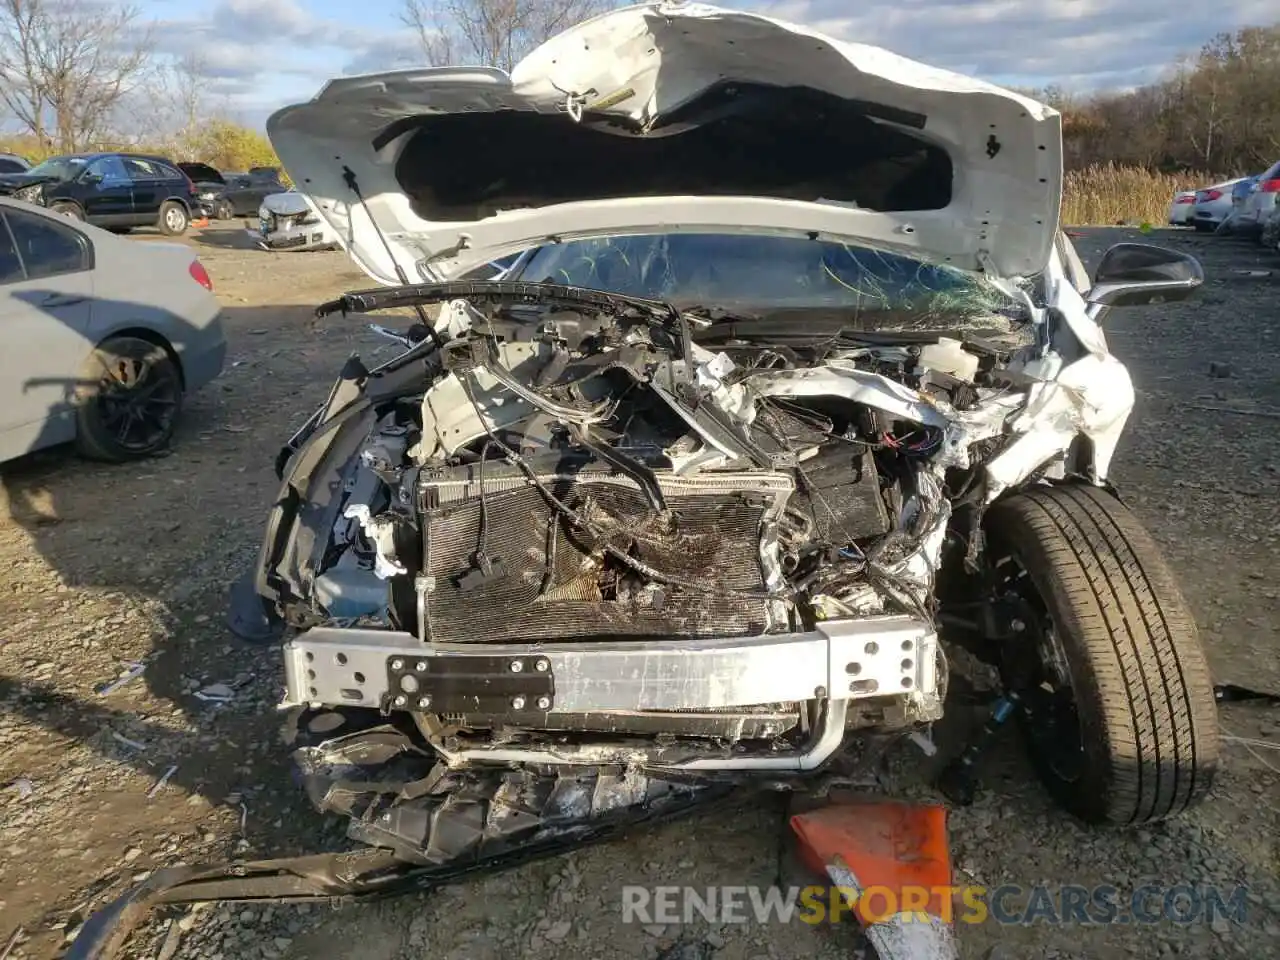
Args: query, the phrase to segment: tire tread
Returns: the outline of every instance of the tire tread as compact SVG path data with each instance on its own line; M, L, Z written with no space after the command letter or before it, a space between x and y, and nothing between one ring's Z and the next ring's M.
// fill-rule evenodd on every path
M1101 735L1106 769L1095 772L1088 790L1074 791L1059 783L1057 793L1085 819L1127 824L1158 820L1177 814L1202 798L1211 784L1218 753L1216 710L1208 667L1190 609L1158 547L1129 511L1108 492L1082 483L1041 487L1012 496L992 507L992 519L1024 552L1027 569L1061 624L1069 658L1083 659L1090 689L1076 694L1083 721Z

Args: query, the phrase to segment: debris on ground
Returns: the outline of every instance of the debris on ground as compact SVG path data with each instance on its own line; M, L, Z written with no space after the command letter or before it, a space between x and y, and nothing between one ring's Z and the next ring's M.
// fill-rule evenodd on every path
M106 696L135 679L143 675L146 669L146 664L142 662L137 662L128 665L125 671L116 679L101 685L94 690L98 696Z
M171 765L148 792L146 796L148 800L154 799L156 795L160 793L168 783L172 776L178 771L178 765Z
M215 683L196 692L194 696L202 701L223 703L228 702L234 698L235 692L229 685L222 683Z

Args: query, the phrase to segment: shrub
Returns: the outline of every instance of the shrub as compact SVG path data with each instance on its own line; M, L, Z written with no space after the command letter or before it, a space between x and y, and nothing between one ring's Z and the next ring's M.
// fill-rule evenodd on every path
M1143 168L1106 163L1066 172L1062 205L1062 222L1066 225L1114 225L1120 223L1148 223L1156 227L1167 224L1170 204L1177 191L1196 189L1228 178L1211 174L1193 173L1174 175L1152 172Z

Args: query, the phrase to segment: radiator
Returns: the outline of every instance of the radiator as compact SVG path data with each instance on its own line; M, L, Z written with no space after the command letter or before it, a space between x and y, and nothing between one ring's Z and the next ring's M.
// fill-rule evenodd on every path
M419 581L419 625L422 638L442 642L482 642L628 638L666 635L692 637L758 634L769 626L769 601L752 597L714 595L664 585L658 594L633 588L638 585L619 561L603 556L601 541L622 548L637 560L674 578L727 590L763 593L766 579L760 542L794 488L790 476L764 472L677 477L658 474L668 511L655 513L633 479L598 467L538 474L539 481L562 502L590 520L594 534L576 529L516 467L489 461L484 467L482 494L478 467L472 465L420 478L418 491L423 545L422 575ZM475 557L482 548L501 574L487 579L479 576ZM480 542L482 500L487 530L483 547Z

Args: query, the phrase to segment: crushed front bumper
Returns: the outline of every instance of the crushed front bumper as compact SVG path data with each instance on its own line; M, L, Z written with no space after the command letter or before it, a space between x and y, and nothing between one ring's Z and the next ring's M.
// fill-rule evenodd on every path
M813 631L742 638L664 639L650 641L519 644L424 644L408 633L377 630L317 628L302 633L284 646L287 687L284 707L305 705L447 714L484 714L501 717L506 724L533 729L547 726L555 714L599 715L681 711L719 711L790 702L824 701L824 717L807 746L790 754L709 756L669 763L654 757L646 765L711 770L812 770L824 763L842 744L849 701L883 700L901 703L911 718L924 723L942 715L937 635L930 623L910 616L890 615L818 623ZM466 762L575 762L573 753L493 747L459 751L448 759ZM617 756L590 753L589 763L640 760L631 749L619 748Z

